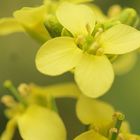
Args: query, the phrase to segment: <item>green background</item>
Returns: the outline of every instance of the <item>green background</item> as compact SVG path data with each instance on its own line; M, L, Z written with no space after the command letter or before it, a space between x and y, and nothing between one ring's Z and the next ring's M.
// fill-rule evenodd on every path
M16 86L17 85L22 82L26 82L28 83L33 82L40 85L48 85L54 83L69 81L73 81L73 76L68 73L58 77L53 77L45 76L39 73L36 69L34 61L35 55L40 45L38 44L27 35L21 33L17 33L11 35L0 37L0 95L8 93L3 87L3 82L8 79L12 80ZM130 123L132 127L132 131L135 133L140 134L140 61L137 61L136 65L132 71L125 75L117 77L116 78L112 87L110 91L102 98L112 104L118 110L120 110L125 113L127 119ZM57 100L58 104L61 115L62 116L68 130L68 136L69 140L70 140L79 133L84 130L84 128L77 119L75 115L75 100L65 99L67 100ZM11 16L13 11L22 7L27 6L36 6L42 3L40 0L0 0L0 18L8 16ZM140 0L95 0L95 4L96 3L101 6L106 13L108 7L113 4L119 4L125 7L135 7L140 13ZM4 127L6 120L3 115L3 106L4 105L0 104L1 111L0 112L0 128L1 132ZM19 138L15 138L14 140L19 140Z

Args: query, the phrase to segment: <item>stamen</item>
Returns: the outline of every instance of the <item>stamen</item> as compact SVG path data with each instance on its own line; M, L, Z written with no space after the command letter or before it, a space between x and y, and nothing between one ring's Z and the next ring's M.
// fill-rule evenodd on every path
M21 96L26 97L28 94L29 96L30 90L30 89L28 85L24 83L23 83L19 85L18 90Z
M79 35L75 40L76 44L81 48L83 43L85 42L85 39L83 35Z
M86 29L89 35L91 34L91 28L89 24L87 23L86 25Z
M122 123L125 118L125 117L122 113L118 112L117 112L113 115L113 119L115 120L115 127L113 129L114 131L112 133L110 138L112 138L109 140L117 140L119 133Z
M100 36L103 31L104 31L103 28L98 28L98 30L95 35L94 38L95 39L99 36Z
M6 106L11 108L12 107L16 105L17 103L12 96L8 95L4 95L1 99L1 102Z
M104 49L103 48L99 48L96 52L96 55L100 56L104 54Z
M87 52L92 54L96 54L97 49L98 51L99 45L97 42L93 42L95 43L91 43L93 44L91 45L90 46L87 51Z
M9 90L10 90L14 97L25 106L27 106L27 105L26 101L22 98L17 90L13 85L11 81L7 80L6 82L5 80L4 86Z

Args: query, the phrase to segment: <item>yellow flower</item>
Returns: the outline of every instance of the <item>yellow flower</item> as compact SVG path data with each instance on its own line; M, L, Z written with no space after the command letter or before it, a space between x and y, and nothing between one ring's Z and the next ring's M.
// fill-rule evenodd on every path
M31 105L25 112L25 113L18 118L18 125L19 131L21 135L21 137L25 140L47 140L45 139L53 140L57 140L55 139L62 140L66 140L66 131L64 125L62 121L56 112L50 110L46 108L36 105Z
M74 91L78 92L76 88L72 83L64 85L64 89L61 87L63 87L61 84L59 88L59 85L48 87L47 94L43 94L47 92L40 93L40 90L37 91L38 88L29 85L21 84L18 89L19 89L19 92L7 82L8 83L7 85L16 96L16 98L22 101L24 100L24 103L27 102L24 105L23 102L16 102L12 97L8 96L4 96L2 99L3 103L8 107L5 112L6 112L6 115L9 119L5 129L0 138L2 140L12 140L16 128L18 128L20 136L21 136L23 140L47 140L45 139L52 140L57 140L55 139L62 140L66 140L66 129L62 120L59 115L56 111L54 107L54 101L50 100L50 96L54 93L58 92L61 93L61 90L64 93L68 90L72 88L71 92ZM17 95L15 94L20 93ZM50 91L51 93L48 92Z
M115 113L115 109L109 104L105 102L98 100L93 99L85 96L81 95L78 99L76 106L76 113L78 118L83 124L91 126L90 127L90 129L94 129L101 133L102 135L106 136L108 135L108 131L113 127L114 127L114 121L113 117ZM121 128L121 132L130 132L129 124L125 121L122 124Z
M46 42L39 50L36 57L36 63L37 69L41 72L45 74L54 76L62 74L73 69L74 69L74 75L76 82L83 93L88 96L93 97L98 97L102 95L108 91L111 86L114 79L114 74L113 70L112 65L108 58L108 55L118 55L127 53L132 51L140 47L140 32L133 28L127 25L122 24L118 24L114 26L106 31L104 31L100 28L96 34L92 37L92 33L95 27L96 18L92 10L88 7L84 5L77 5L69 3L64 3L59 6L56 12L56 17L57 15L58 20L68 31L72 33L73 37L65 36L52 39Z
M129 25L136 28L138 26L139 22L139 18L137 13L135 9L129 8L121 9L123 8L119 5L114 5L109 8L108 13L106 16L99 7L93 4L88 4L94 12L97 18L96 18L98 23L103 25L110 22L111 21L120 21L121 23ZM137 60L138 54L137 49L136 51L125 54L118 56L113 56L112 59L113 68L116 75L121 75L126 74L132 70L132 69L135 65Z
M46 42L47 40L51 38L51 35L44 25L45 21L48 20L48 17L55 12L55 11L59 4L67 0L54 1L50 0L44 0L43 3L43 5L36 7L25 7L19 10L15 11L13 15L15 17L9 17L0 19L0 36L18 32L26 32L37 41L41 42L42 43ZM83 3L93 1L91 0L70 0L71 2L76 3ZM51 25L51 27L50 31L54 29L52 28L56 25ZM53 19L55 16L56 15L53 15Z
M44 20L46 13L47 15L47 10L45 5L43 5L41 6L32 8L30 7L25 7L21 9L14 12L14 17L12 17L0 19L0 35L5 35L10 34L16 32L27 32L29 34L38 41L43 42L43 43L49 39L50 37L50 36L44 25Z
M92 139L99 140L131 140L132 138L138 140L140 139L140 136L135 135L130 133L130 129L129 124L125 121L122 120L124 119L122 114L115 112L114 108L110 105L102 101L89 98L82 95L81 95L77 102L76 107L76 112L79 119L83 124L88 125L89 125L89 130L88 130L85 132L76 137L74 140L94 140ZM117 139L111 139L112 134L118 132L119 130L119 132L117 135ZM118 124L120 125L118 128ZM116 122L120 121L119 122L119 123ZM121 115L121 119L120 117Z

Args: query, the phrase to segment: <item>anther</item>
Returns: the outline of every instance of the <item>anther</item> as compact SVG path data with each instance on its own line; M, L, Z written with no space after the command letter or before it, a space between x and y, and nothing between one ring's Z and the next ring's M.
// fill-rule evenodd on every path
M76 44L78 45L82 45L83 44L85 40L83 35L79 35L75 40Z
M8 95L6 95L1 98L1 102L6 106L8 107L12 107L16 105L17 103L12 96Z
M118 129L116 128L111 128L109 132L112 134L113 133L118 133Z
M103 28L99 27L101 28L98 28L98 30L95 35L94 38L96 38L100 35L102 35L100 34L104 31Z
M30 89L28 85L24 83L23 83L19 85L18 90L21 96L25 97L30 93Z
M104 54L104 49L103 48L99 48L96 52L96 55L100 56Z

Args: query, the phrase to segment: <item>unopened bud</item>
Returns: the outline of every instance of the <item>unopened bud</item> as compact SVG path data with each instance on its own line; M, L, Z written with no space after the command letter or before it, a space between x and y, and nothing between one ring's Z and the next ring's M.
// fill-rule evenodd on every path
M138 15L135 9L131 8L127 8L123 10L118 17L117 20L119 20L121 23L129 25L135 27L133 26L138 26L135 24L139 24L137 23L139 18L138 19Z
M110 7L108 11L108 16L111 18L117 16L119 13L120 15L120 13L122 9L120 5L114 5Z
M61 35L61 32L63 28L62 26L58 21L55 15L50 14L49 16L48 14L44 23L45 26L48 31L52 37L56 37Z

